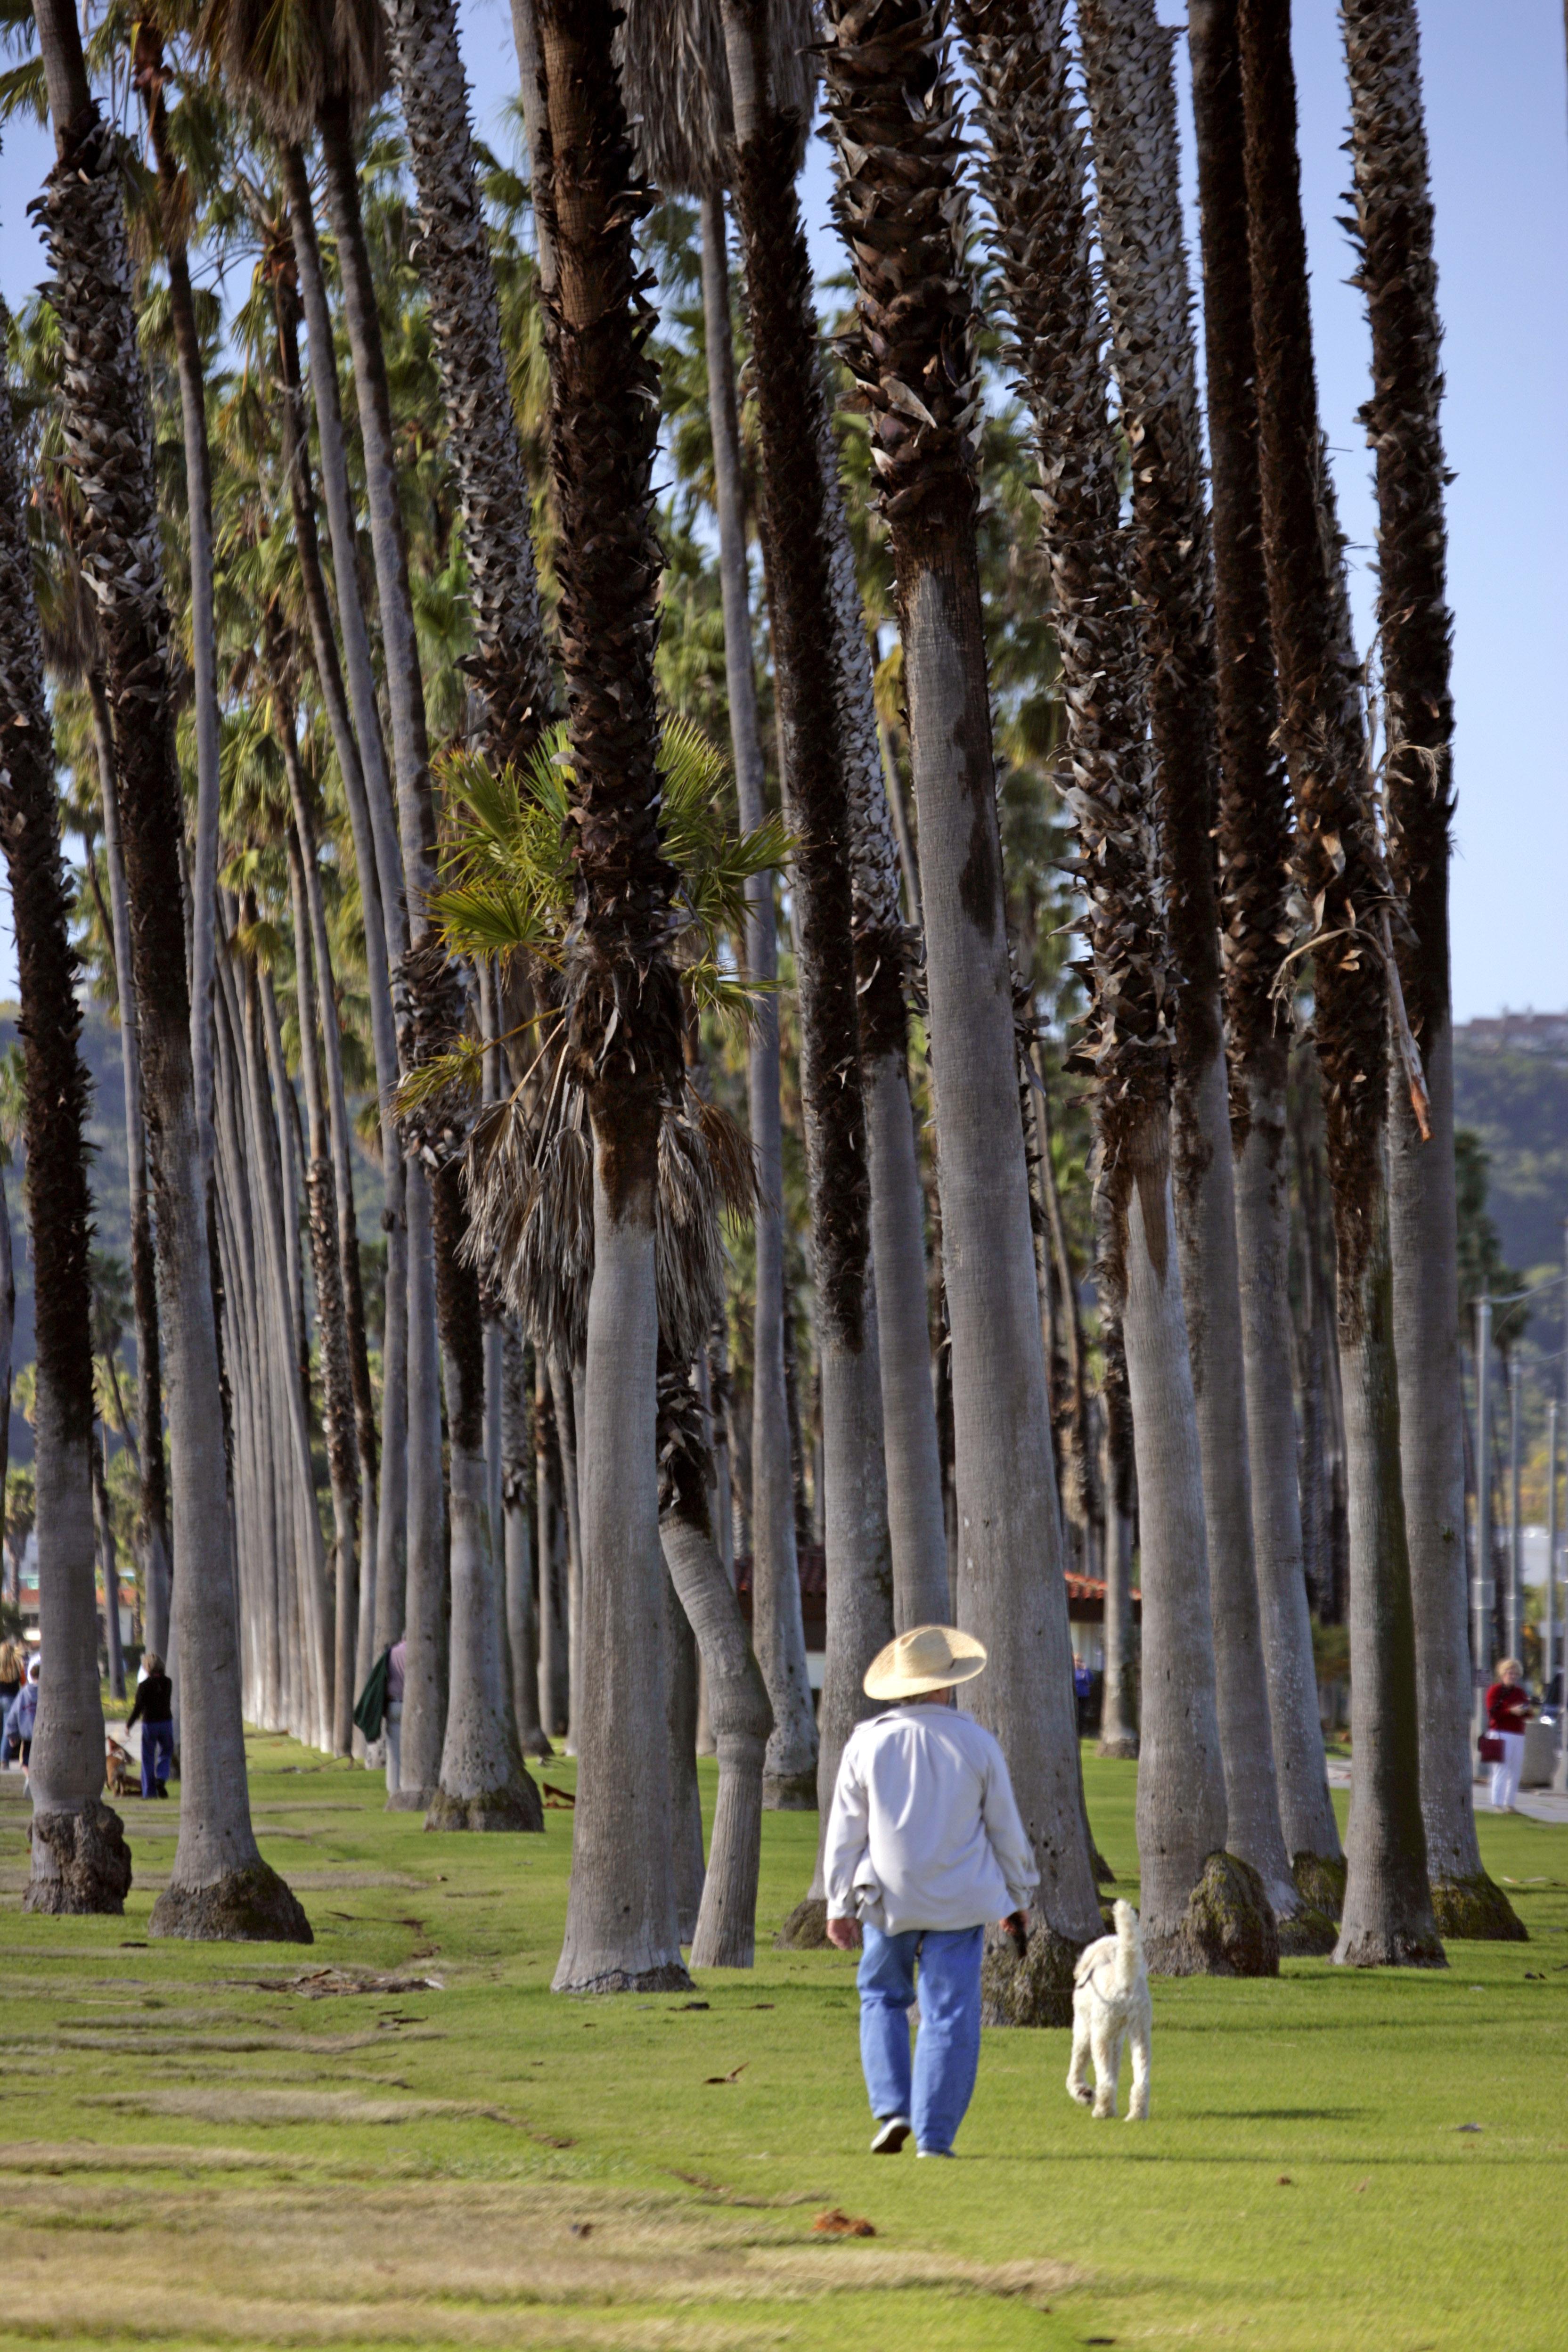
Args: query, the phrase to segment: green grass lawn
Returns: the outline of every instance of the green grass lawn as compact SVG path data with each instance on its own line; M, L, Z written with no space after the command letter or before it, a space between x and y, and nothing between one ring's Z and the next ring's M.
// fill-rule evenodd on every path
M303 1898L316 1948L148 1944L148 1910L171 1863L178 1807L121 1802L137 1876L123 1921L35 1921L18 1910L26 1862L19 1776L0 1780L4 2124L0 2130L0 2345L422 2345L695 2352L888 2352L900 2344L970 2352L1086 2345L1436 2347L1568 2345L1568 1828L1483 1820L1483 1851L1531 1927L1528 1946L1452 1945L1446 1974L1347 1975L1320 1961L1289 1961L1279 1983L1156 1982L1152 2121L1097 2125L1064 2095L1068 2034L987 2032L977 2097L951 2166L869 2158L850 1957L773 1953L770 1936L809 1879L815 1816L766 1818L757 1969L702 1975L695 1998L561 2000L547 1990L563 1923L571 1812L550 1810L543 1839L425 1834L416 1817L384 1812L375 1781L273 1737L251 1741L252 1795L263 1851ZM1134 1769L1085 1758L1097 1841L1135 1900ZM435 1979L434 1987L309 1999L296 1980L321 1968ZM874 2237L825 2242L810 2225L826 2207L870 2221Z

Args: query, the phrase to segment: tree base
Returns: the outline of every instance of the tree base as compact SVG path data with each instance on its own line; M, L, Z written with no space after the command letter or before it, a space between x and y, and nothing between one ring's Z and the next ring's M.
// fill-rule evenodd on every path
M1139 1742L1136 1734L1125 1733L1103 1739L1098 1743L1096 1752L1099 1757L1120 1760L1136 1760L1139 1754Z
M1302 1850L1292 1858L1292 1876L1302 1903L1337 1921L1342 1915L1348 1865L1342 1856L1322 1856Z
M1145 1951L1150 1972L1169 1976L1278 1977L1280 1948L1279 1927L1258 1872L1239 1858L1224 1851L1209 1854L1177 1929L1168 1934L1153 1933L1145 1926Z
M763 1810L790 1811L816 1811L817 1807L817 1789L815 1769L794 1775L764 1774L763 1788Z
M1054 2028L1071 2026L1073 2017L1074 1966L1083 1947L1041 1924L1032 1927L1026 1955L1021 1958L1008 1935L994 1930L989 1934L982 1965L982 2024L985 2026Z
M1350 1968L1445 1968L1448 1964L1440 1941L1436 1936L1429 1937L1420 1931L1370 1929L1342 1933L1332 1955L1335 1965Z
M1470 1879L1442 1878L1432 1881L1430 1891L1433 1910L1438 1934L1445 1940L1529 1941L1528 1931L1502 1891L1484 1871Z
M1292 1914L1277 1921L1279 1957L1325 1957L1331 1953L1338 1939L1338 1921L1326 1912L1303 1900Z
M122 1916L132 1876L132 1859L119 1815L95 1797L80 1810L34 1815L28 1828L35 1872L23 1895L23 1912L48 1916Z
M787 1916L773 1941L773 1948L780 1950L811 1950L832 1948L826 1932L827 1907L826 1899L807 1897L796 1906Z
M439 1791L436 1789L413 1787L405 1785L388 1794L385 1811L427 1811L434 1802Z
M524 1774L521 1782L499 1787L468 1797L456 1796L438 1788L426 1815L425 1827L427 1832L459 1832L544 1833L542 1801L535 1783Z
M552 1988L554 1992L579 1995L633 1992L690 1992L696 1989L684 1965L668 1964L651 1969L635 1973L617 1969L600 1976L563 1984L557 1981Z
M201 1940L313 1943L313 1932L301 1905L279 1874L260 1860L247 1867L229 1872L212 1885L198 1888L172 1886L157 1897L148 1930L151 1937Z

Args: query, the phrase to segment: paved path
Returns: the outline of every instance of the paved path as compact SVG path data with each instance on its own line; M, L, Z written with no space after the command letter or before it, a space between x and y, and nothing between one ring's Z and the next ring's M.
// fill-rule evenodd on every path
M1519 1813L1541 1822L1554 1824L1568 1824L1568 1795L1543 1789L1531 1789L1521 1791L1516 1810ZM1327 1776L1331 1788L1348 1790L1352 1787L1352 1768L1349 1762L1330 1758L1327 1762ZM1489 1814L1492 1811L1485 1780L1478 1780L1475 1789L1475 1809L1478 1814Z

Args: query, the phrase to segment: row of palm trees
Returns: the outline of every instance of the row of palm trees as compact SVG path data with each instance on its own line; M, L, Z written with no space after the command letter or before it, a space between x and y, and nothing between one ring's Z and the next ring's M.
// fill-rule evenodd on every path
M242 1771L245 1715L349 1754L353 1692L388 1643L407 1642L400 1802L441 1829L538 1829L524 1765L565 1696L581 1767L562 1989L685 1982L683 1957L745 1964L753 1936L761 1811L825 1810L863 1675L894 1629L953 1612L987 1643L986 1718L1003 1739L1043 1874L1028 1953L993 1956L998 2018L1059 2014L1075 1952L1100 1931L1068 1666L1068 1520L1105 1527L1110 1737L1124 1744L1130 1525L1142 1568L1142 1899L1158 1966L1226 1966L1197 1897L1209 1856L1225 1848L1296 1948L1436 1964L1444 1932L1520 1932L1481 1867L1470 1810L1445 882L1450 713L1436 322L1413 0L1345 0L1362 279L1378 388L1367 424L1378 457L1380 699L1356 658L1316 408L1287 14L1258 0L1192 0L1209 479L1180 211L1173 37L1147 0L513 0L537 264L531 344L517 335L447 0L213 0L197 20L110 17L94 34L100 66L123 51L153 168L133 186L136 250L161 256L181 417L178 528L163 532L121 149L96 96L69 0L36 0L43 91L59 162L41 198L54 339L33 543L3 497L8 844L20 938L34 1264L53 1273L38 1334L38 1498L47 1658L35 1766L35 1908L112 1907L125 1859L102 1803L93 1643L82 1086L45 699L91 712L135 1171L132 1192L149 1636L178 1662L185 1778L163 1933L308 1936L303 1913L259 1861ZM982 497L999 355L1018 383L1058 666L1061 798L1087 1009L1069 1066L1089 1102L1108 1436L1101 1498L1032 971L1008 884ZM1318 1727L1293 1412L1287 1120L1289 1013L1308 966L1339 1284L1357 1778L1342 1859ZM697 204L724 692L740 833L706 747L660 718L669 576L654 526L662 387L647 264L654 184ZM471 647L432 763L430 608L417 478L395 381L407 338L368 225L363 147L389 81L400 109ZM797 1081L820 1412L826 1679L814 1723L800 1611L785 1298L787 1080ZM817 60L854 289L838 349L868 468L847 481L796 191ZM721 1211L752 1229L750 1640L729 1573ZM187 253L203 170L257 257L241 389L220 401ZM353 1181L355 1081L374 1084L386 1236L379 1353L372 1346ZM782 829L769 810L749 532L762 551ZM721 1801L705 1876L693 1762L700 1654ZM747 1131L716 1100L703 1042L739 1020ZM980 132L990 315L980 315L964 108ZM867 614L868 560L887 569L898 709ZM537 1569L529 1556L525 1341L535 1370ZM793 1001L781 1008L774 868L787 860ZM331 1545L315 1499L311 1381L319 1372ZM524 448L542 373L547 496ZM744 415L726 242L743 273ZM785 1937L822 1934L820 1878Z

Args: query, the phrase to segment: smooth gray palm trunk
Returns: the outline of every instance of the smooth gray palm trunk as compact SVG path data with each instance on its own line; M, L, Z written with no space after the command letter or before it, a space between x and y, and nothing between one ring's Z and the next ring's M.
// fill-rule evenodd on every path
M1206 1163L1196 1180L1173 1186L1173 1210L1200 1456L1210 1597L1215 1702L1224 1764L1227 1848L1257 1869L1277 1916L1291 1916L1300 1905L1280 1820L1264 1628L1254 1550L1250 1463L1228 1093L1216 1004L1214 1025L1217 1048L1205 1066L1174 1089L1173 1128Z
M540 1722L538 1663L539 1637L527 1480L528 1417L526 1409L524 1349L516 1322L509 1317L503 1328L503 1381L501 1430L502 1502L506 1624L514 1714L520 1747L524 1755L549 1752Z
M690 1982L681 1959L670 1859L670 1799L664 1700L662 1595L667 1572L659 1536L655 1442L658 1334L654 1244L653 1153L646 1153L648 1174L612 1193L605 1182L604 1156L619 1139L595 1135L595 1264L588 1310L581 1496L584 1538L588 1558L579 1632L593 1702L578 1727L578 1790L565 1936L552 1989L579 1991L688 1990Z
M873 1659L892 1636L894 1622L893 1564L889 1525L888 1479L884 1451L876 1283L868 1271L865 1282L861 1346L854 1347L838 1332L817 1332L823 1430L824 1547L828 1563L824 1680L819 1707L817 1786L821 1834L812 1898L826 1899L822 1848L843 1749L857 1724L879 1708L864 1691L863 1678Z
M912 774L921 843L945 1290L951 1319L958 1524L958 1621L987 1644L988 1670L972 1688L974 1712L1003 1741L1020 1809L1042 1872L1037 1907L1053 1934L1079 1946L1100 1933L1099 1906L1079 1801L1078 1755L1059 1507L1052 1463L1016 1064L977 583L970 562L924 568L900 585Z
M784 1199L776 925L772 877L755 877L748 885L747 970L763 987L747 1051L748 1113L760 1181L755 1218L756 1291L754 1306L752 1454L752 1637L773 1714L763 1800L771 1808L804 1808L815 1804L817 1739L806 1664L795 1532L792 1464L784 1360ZM742 473L735 387L723 197L716 189L701 198L704 317L715 473L731 732L742 828L754 831L767 815L753 672Z
M871 1201L871 1228L879 1332L879 1370L896 1631L946 1621L951 1603L948 1587L947 1545L931 1361L923 1206L907 1056L891 1051L862 1057Z
M1289 1177L1284 1092L1249 1087L1246 1139L1236 1157L1237 1228L1258 1586L1281 1824L1289 1854L1339 1860L1340 1834L1329 1793L1319 1710L1304 1558L1291 1366L1294 1336L1289 1285Z
M750 1967L753 1962L765 1755L771 1709L758 1664L752 1654L740 1605L709 1530L691 1516L673 1509L660 1519L661 1540L668 1573L697 1640L705 1670L709 1717L718 1757L719 1782L710 1853L691 1952L692 1967Z
M1226 1844L1226 1798L1216 1710L1202 1474L1171 1182L1168 1131L1163 1118L1148 1115L1123 1144L1132 1180L1126 1213L1126 1291L1122 1319L1137 1465L1142 1573L1142 1674L1137 1812L1142 1916L1151 1967L1187 1967L1179 1933L1187 1905L1208 1856Z

